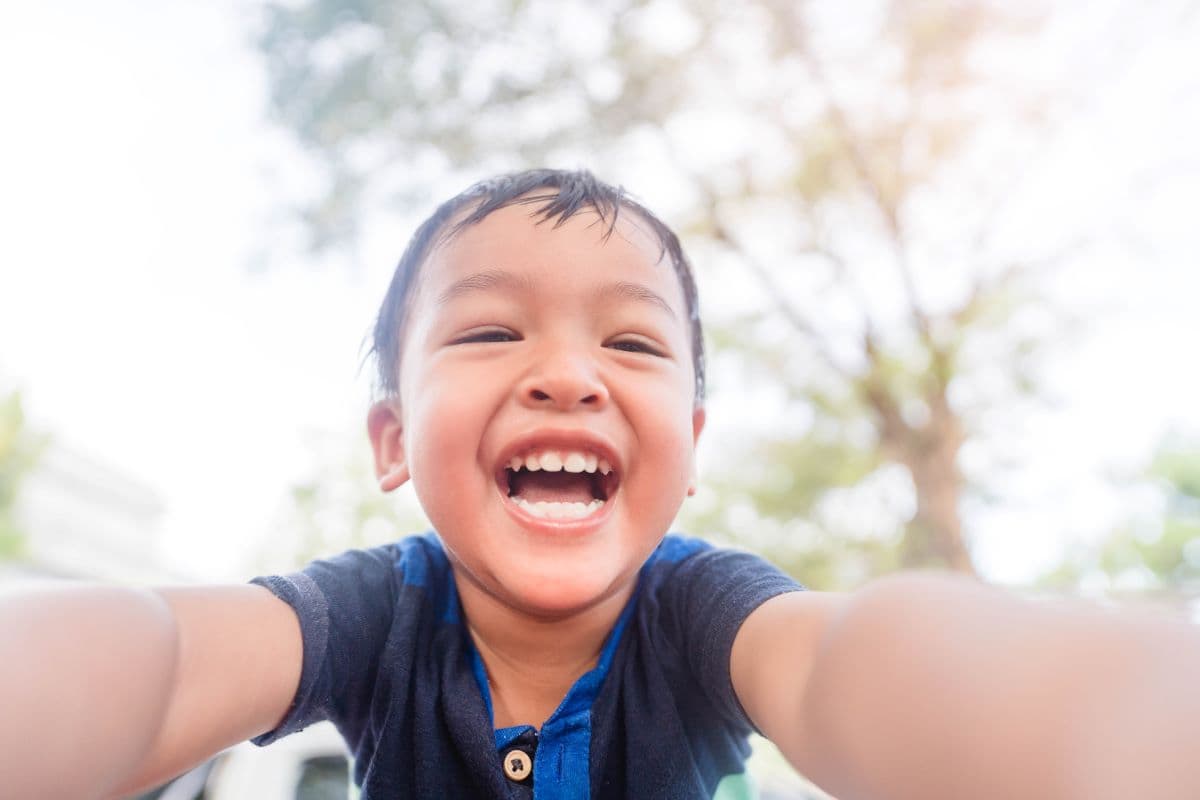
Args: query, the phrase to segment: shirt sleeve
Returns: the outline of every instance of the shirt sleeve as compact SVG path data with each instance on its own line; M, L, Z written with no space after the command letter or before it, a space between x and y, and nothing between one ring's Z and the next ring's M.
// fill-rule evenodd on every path
M670 596L671 622L690 671L715 707L726 718L757 730L742 707L733 687L730 664L733 643L742 624L751 613L767 600L784 593L804 589L796 581L762 558L751 553L727 549L704 549L679 563L667 590Z
M300 622L303 645L303 661L300 681L292 704L276 728L251 740L263 746L321 720L332 720L341 729L346 721L366 715L365 705L376 679L379 655L386 642L394 615L397 555L394 544L368 550L350 551L329 559L314 561L301 571L289 575L255 577L251 582L265 587L293 608Z

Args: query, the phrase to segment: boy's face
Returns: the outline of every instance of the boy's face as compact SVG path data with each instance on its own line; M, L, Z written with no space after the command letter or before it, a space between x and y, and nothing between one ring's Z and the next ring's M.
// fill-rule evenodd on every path
M624 209L611 236L604 240L607 225L592 210L579 213L558 227L530 216L529 206L504 207L436 247L424 263L404 334L399 401L374 407L369 425L383 487L389 490L411 478L420 501L444 541L462 583L515 609L545 617L577 612L630 589L637 572L667 530L694 478L694 445L703 423L703 411L694 407L694 380L687 313L678 279L655 238L635 214Z

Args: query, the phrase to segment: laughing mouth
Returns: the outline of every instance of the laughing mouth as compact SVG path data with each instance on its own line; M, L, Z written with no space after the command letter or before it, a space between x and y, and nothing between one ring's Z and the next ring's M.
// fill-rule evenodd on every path
M607 459L587 450L540 447L510 458L502 471L500 487L513 503L532 516L556 520L580 520L598 513L613 495L619 484L618 474Z

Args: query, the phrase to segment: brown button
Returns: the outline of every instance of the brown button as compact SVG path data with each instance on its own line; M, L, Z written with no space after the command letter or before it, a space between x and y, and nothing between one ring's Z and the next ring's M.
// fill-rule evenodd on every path
M519 749L514 749L506 753L503 759L503 765L506 776L511 780L517 782L524 780L530 775L532 768L532 762L528 754Z

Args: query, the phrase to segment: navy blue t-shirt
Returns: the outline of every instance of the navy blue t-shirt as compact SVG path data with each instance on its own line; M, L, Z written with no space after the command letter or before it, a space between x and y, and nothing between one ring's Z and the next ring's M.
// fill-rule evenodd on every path
M278 728L253 740L261 745L325 719L334 721L354 756L354 777L364 800L391 798L594 798L710 798L723 777L742 774L751 725L735 696L728 668L733 639L745 618L766 599L801 587L753 554L714 548L699 539L668 535L640 571L637 588L606 641L598 665L575 683L558 709L538 730L526 725L494 730L485 668L467 632L447 556L433 533L314 562L296 574L255 579L297 610L305 650L300 682L294 702Z

